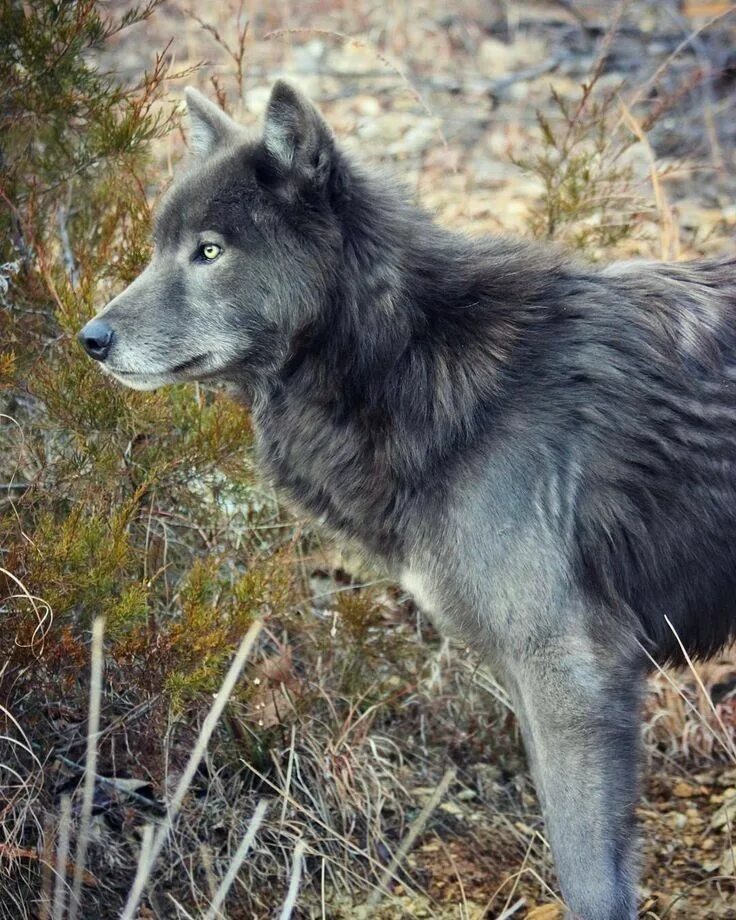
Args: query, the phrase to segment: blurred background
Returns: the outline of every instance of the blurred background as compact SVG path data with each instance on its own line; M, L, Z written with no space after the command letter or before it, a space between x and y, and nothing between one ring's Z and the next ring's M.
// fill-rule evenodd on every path
M183 86L195 85L256 132L274 79L289 78L316 102L347 149L395 174L440 222L468 233L532 235L573 248L582 259L682 258L733 252L736 206L736 4L699 0L422 2L418 0L217 3L0 1L0 775L0 918L119 917L127 901L137 917L562 918L562 911L536 799L506 695L468 650L440 638L399 590L291 515L254 472L247 414L216 390L184 386L153 394L125 392L103 378L74 342L77 328L140 271L149 256L150 215L187 149ZM646 702L642 917L736 918L736 657L731 651L705 666L654 675ZM203 756L191 760L197 737L241 638L257 618L264 623ZM158 830L180 783L180 807L160 859L133 883L152 826ZM104 651L92 651L93 622L104 616Z

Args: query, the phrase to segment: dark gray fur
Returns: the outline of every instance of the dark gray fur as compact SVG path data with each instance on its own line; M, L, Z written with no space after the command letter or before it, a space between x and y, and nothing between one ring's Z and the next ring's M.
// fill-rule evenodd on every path
M192 378L224 381L251 406L263 470L296 506L379 558L442 626L459 634L483 653L513 696L537 784L563 893L573 915L590 920L631 920L636 911L633 808L637 798L639 695L647 663L642 646L662 662L681 658L665 613L692 655L708 656L735 635L736 616L736 260L622 264L600 269L572 261L550 247L501 239L472 240L440 228L396 190L346 159L314 107L284 83L274 88L262 138L254 141L202 96L188 95L197 157L158 210L153 262L94 322L111 336L102 367L129 385L144 389ZM204 262L198 245L217 241L223 252L213 263Z

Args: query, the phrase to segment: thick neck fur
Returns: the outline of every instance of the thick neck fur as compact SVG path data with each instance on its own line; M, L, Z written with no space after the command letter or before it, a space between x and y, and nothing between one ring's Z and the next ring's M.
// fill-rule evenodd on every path
M399 548L404 527L402 496L430 490L432 499L438 498L454 460L487 426L502 394L518 337L563 271L558 255L523 243L500 240L478 243L440 229L424 214L374 180L352 173L334 202L343 229L340 262L318 315L290 339L287 358L272 380L255 413L263 463L275 481L296 503L336 530L386 555Z

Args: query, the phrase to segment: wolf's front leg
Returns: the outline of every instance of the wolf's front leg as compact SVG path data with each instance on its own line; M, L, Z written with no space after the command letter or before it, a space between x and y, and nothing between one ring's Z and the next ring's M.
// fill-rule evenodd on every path
M636 917L636 876L633 809L638 796L638 763L641 669L637 666L614 665L589 650L575 651L572 641L561 648L555 644L512 666L508 684L515 702L564 898L574 920L631 920Z

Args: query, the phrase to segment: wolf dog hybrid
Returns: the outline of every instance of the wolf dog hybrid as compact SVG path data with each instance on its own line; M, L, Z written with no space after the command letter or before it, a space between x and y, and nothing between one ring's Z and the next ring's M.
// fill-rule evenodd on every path
M636 852L633 811L637 799L641 688L651 659L664 663L711 655L736 634L736 258L683 263L627 262L600 268L574 261L550 246L504 239L472 239L440 228L398 190L348 158L313 105L285 82L273 87L261 136L253 137L198 92L188 90L192 153L188 169L167 192L157 212L152 260L139 277L81 329L80 340L89 355L121 383L141 391L192 380L223 382L250 406L263 471L295 506L382 563L441 627L463 638L483 655L513 697L569 916L590 920L628 920L636 916Z

